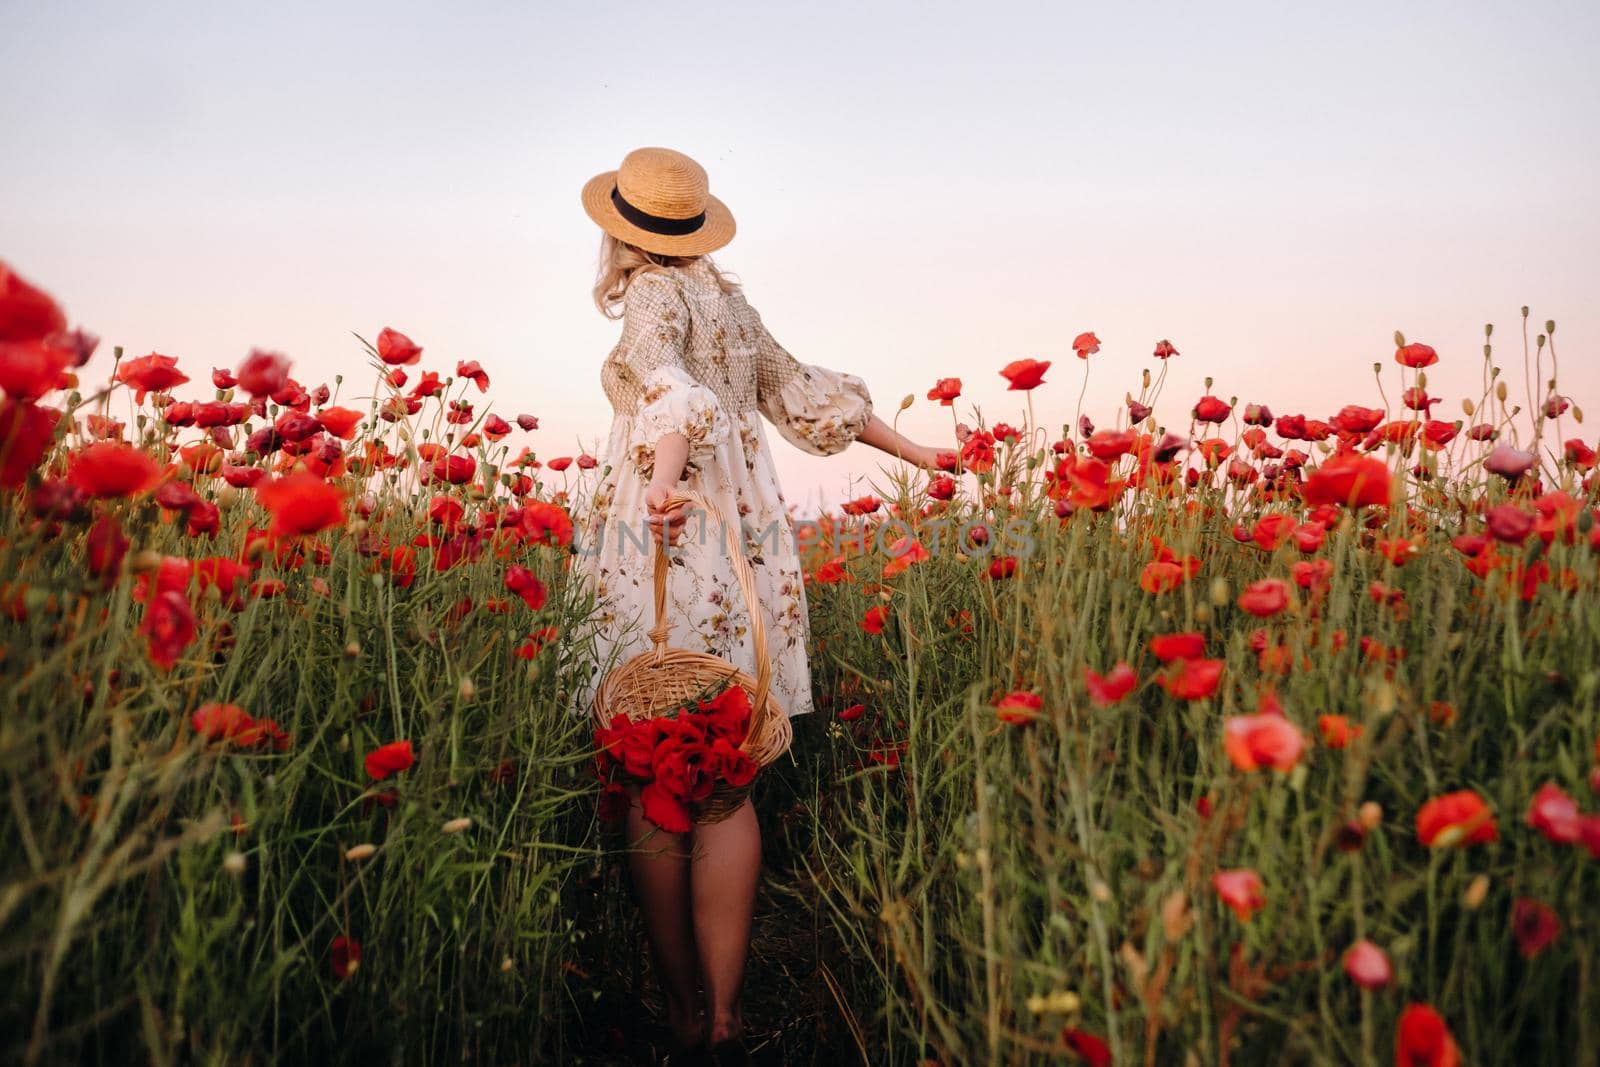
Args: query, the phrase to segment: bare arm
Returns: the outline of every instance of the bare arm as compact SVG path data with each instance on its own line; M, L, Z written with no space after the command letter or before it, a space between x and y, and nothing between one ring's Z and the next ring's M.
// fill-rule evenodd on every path
M645 496L649 525L653 534L661 535L663 521L669 521L672 539L676 541L686 517L681 509L668 518L662 507L681 479L688 456L689 448L688 440L682 433L672 432L664 435L656 442L653 475Z
M918 444L905 437L876 415L872 415L864 429L857 437L858 441L921 468L930 469L936 467L937 449Z

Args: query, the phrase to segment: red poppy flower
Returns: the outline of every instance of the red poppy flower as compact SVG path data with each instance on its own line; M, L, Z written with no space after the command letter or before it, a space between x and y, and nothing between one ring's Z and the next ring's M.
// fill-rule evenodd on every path
M1091 1067L1112 1067L1113 1062L1109 1046L1106 1041L1094 1034L1075 1028L1070 1027L1063 1030L1062 1041L1068 1050Z
M61 413L54 408L8 398L0 406L0 488L15 488L21 486L43 457L51 441Z
M0 261L0 342L6 343L42 340L66 329L66 318L52 298L17 275L4 261Z
M1164 360L1180 354L1169 340L1164 339L1156 342L1153 353L1153 357Z
M999 373L1009 381L1008 390L1030 390L1042 384L1043 376L1051 365L1051 361L1041 361L1029 358L1010 362Z
M270 532L276 537L290 537L310 535L343 523L345 516L343 491L313 474L295 473L284 477L263 482L255 489L256 499L274 516Z
M118 367L114 380L128 385L136 389L136 402L142 403L148 392L165 392L190 380L188 376L177 370L175 358L155 353L125 361Z
M1303 496L1308 505L1336 504L1349 507L1380 506L1389 504L1391 491L1391 472L1381 460L1352 453L1346 453L1331 457L1309 475L1304 483Z
M367 775L374 780L383 780L394 774L405 771L414 765L415 759L411 740L402 740L385 744L371 751L365 756L364 765Z
M362 947L360 943L343 935L333 937L330 947L332 971L335 977L342 980L347 978L358 971L362 957Z
M459 377L473 381L478 387L481 392L486 392L489 384L489 376L478 361L458 361L457 373Z
M1581 829L1580 814L1576 801L1568 795L1554 782L1547 782L1534 794L1526 816L1527 824L1538 831L1551 841L1562 844L1571 844L1579 841Z
M1287 608L1289 603L1289 585L1280 579L1261 579L1248 586L1238 599L1239 607L1254 616L1264 618L1279 614Z
M547 596L543 583L528 569L519 565L513 565L507 569L504 578L505 588L521 598L526 606L531 610L537 611L544 606Z
M1416 827L1419 840L1426 847L1462 846L1492 842L1498 839L1497 827L1492 812L1481 796L1472 790L1461 790L1430 799L1419 808L1416 817Z
M1137 685L1137 677L1131 666L1125 662L1119 662L1103 676L1091 669L1085 669L1085 682L1091 701L1102 708L1121 702Z
M1157 682L1173 697L1191 701L1205 699L1214 694L1219 685L1225 662L1221 660L1197 659L1185 659L1178 662L1176 669L1158 677Z
M537 417L529 414L519 414L516 418L517 425L525 431L531 432L539 428L539 421Z
M1539 954L1559 937L1561 926L1559 915L1548 905L1529 898L1519 898L1514 902L1511 915L1512 932L1518 946L1519 953L1525 958L1531 958Z
M881 633L888 618L889 610L887 606L881 605L875 605L867 610L860 622L861 628L867 632L876 635Z
M1398 348L1395 357L1397 362L1409 368L1420 369L1436 364L1438 360L1437 354L1433 348L1425 344L1413 343Z
M1193 410L1193 417L1199 422L1220 423L1226 420L1232 412L1232 406L1209 394L1200 399L1196 404Z
M109 589L120 576L123 561L130 544L114 516L103 515L95 520L85 539L88 570L91 575L101 581L102 588Z
M927 490L928 496L934 500L949 501L954 497L956 490L956 484L953 478L946 474L942 474L930 480Z
M865 711L865 705L861 703L856 703L839 711L837 717L842 721L854 721L860 719L863 715Z
M1079 359L1086 359L1089 355L1096 353L1100 350L1100 342L1094 332L1090 331L1078 334L1072 342L1072 346Z
M1534 530L1537 517L1514 504L1507 503L1490 508L1485 514L1485 525L1489 535L1499 542L1521 545Z
M1018 726L1026 725L1038 718L1042 704L1042 697L1038 694L1022 691L1013 691L997 699L994 704L998 718L1003 722Z
M1344 750L1356 738L1360 737L1363 732L1363 727L1357 724L1351 724L1346 716L1329 714L1319 716L1318 723L1319 732L1328 748L1336 750Z
M290 360L280 353L258 350L252 350L232 377L240 388L253 396L270 397L285 389L289 382ZM218 381L218 388L227 388Z
M565 547L573 541L574 529L570 514L560 505L544 501L533 501L524 505L520 510L518 526L522 537L526 543Z
M962 384L960 378L938 378L933 388L928 391L926 399L938 401L942 406L953 406L953 401L961 395Z
M315 417L317 423L330 434L342 440L350 440L354 435L354 431L362 416L362 412L342 407L329 407L318 411Z
M1392 965L1386 953L1370 940L1362 939L1351 945L1344 954L1342 964L1346 973L1357 985L1367 989L1377 989L1385 987L1392 981L1393 975Z
M1249 922L1256 911L1265 906L1266 901L1262 879L1254 869L1244 869L1220 870L1213 875L1212 884L1220 899L1233 910L1240 922Z
M988 569L988 577L992 580L1001 580L1010 578L1015 575L1018 564L1017 556L1009 556L998 557L992 561Z
M147 606L140 630L147 640L149 660L163 670L170 670L178 657L194 639L196 634L196 621L187 599L181 592L165 591L157 594Z
M150 488L161 477L162 467L147 453L119 442L101 441L86 446L70 459L67 479L70 485L89 496L104 498L130 496Z
M1347 405L1331 420L1334 427L1342 433L1355 434L1366 434L1382 423L1385 413L1382 409L1367 408L1356 405Z
M1260 712L1256 714L1230 717L1225 721L1224 744L1226 753L1236 768L1247 771L1268 767L1285 772L1293 769L1305 747L1305 741L1299 730L1280 713Z
M379 334L376 347L380 358L384 363L393 366L417 364L423 350L402 333L386 327Z
M1149 642L1150 651L1163 662L1171 662L1175 660L1196 659L1203 657L1205 652L1205 640L1203 635L1197 632L1184 632L1175 634L1159 635L1151 638Z

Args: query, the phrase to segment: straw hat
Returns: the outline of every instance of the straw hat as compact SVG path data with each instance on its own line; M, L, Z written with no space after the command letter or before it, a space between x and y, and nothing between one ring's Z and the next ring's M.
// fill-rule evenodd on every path
M689 156L666 148L647 147L634 150L625 157L619 169L597 175L584 186L581 199L589 216L609 235L653 253L672 256L699 256L727 245L735 235L735 220L722 202L709 194L707 172Z

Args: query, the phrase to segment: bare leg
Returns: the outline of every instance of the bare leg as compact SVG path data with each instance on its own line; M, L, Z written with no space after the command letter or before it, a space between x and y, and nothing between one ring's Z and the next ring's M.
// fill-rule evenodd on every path
M664 832L644 818L635 789L627 818L627 835L630 846L628 861L634 889L642 912L657 971L666 1000L668 1024L677 1042L686 1047L700 1043L706 1034L699 1006L695 941L691 923L689 835Z
M693 912L693 928L708 1009L712 1045L742 1036L740 993L748 952L761 858L759 823L748 799L736 812L722 821L695 825L690 878Z

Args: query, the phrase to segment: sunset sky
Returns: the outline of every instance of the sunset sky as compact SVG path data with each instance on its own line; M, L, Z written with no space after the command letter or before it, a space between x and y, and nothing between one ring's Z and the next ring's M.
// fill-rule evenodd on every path
M546 457L599 446L610 416L597 373L619 330L589 303L599 233L578 205L581 184L640 144L668 145L697 157L738 220L739 236L717 259L737 273L775 336L800 359L864 376L886 417L908 392L920 398L900 425L937 443L950 440L950 415L921 398L938 376L960 376L989 420L1020 417L1021 394L1007 394L997 368L1024 355L1056 361L1034 401L1041 416L1070 420L1082 379L1071 337L1098 332L1085 410L1107 423L1164 336L1179 348L1158 414L1176 425L1213 375L1218 395L1323 417L1348 402L1379 404L1371 364L1383 361L1394 397L1393 330L1433 345L1444 359L1429 381L1447 419L1479 388L1483 323L1492 322L1515 394L1522 391L1519 306L1557 322L1562 392L1600 412L1600 6L1590 2L1289 5L741 4L45 4L0 0L0 255L105 340L88 378L109 364L111 345L175 355L197 381L260 346L287 352L308 385L345 372L347 395L371 391L355 338L394 325L425 346L424 367L477 358L492 374L495 411L537 413L544 427L526 441ZM802 456L771 434L790 499L836 498L879 467L865 447L826 461Z

